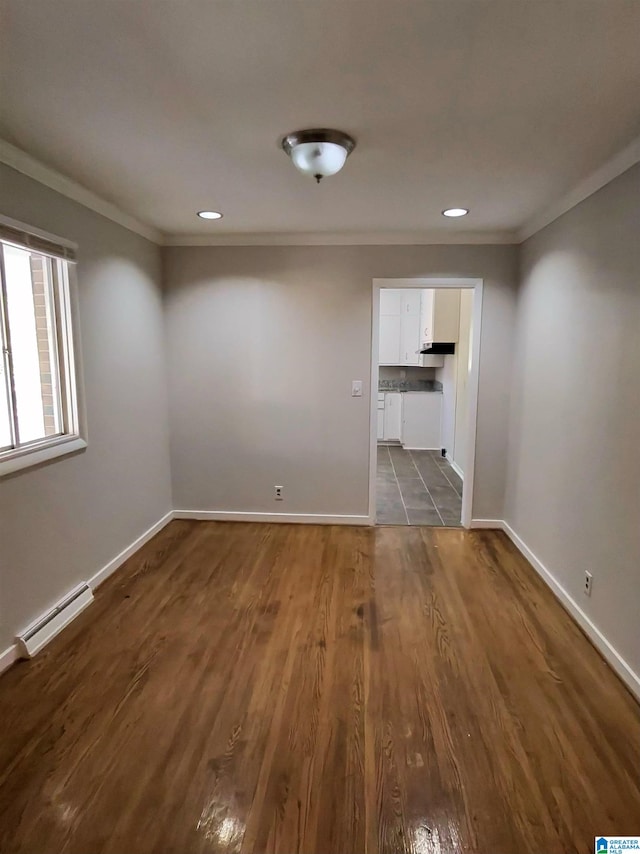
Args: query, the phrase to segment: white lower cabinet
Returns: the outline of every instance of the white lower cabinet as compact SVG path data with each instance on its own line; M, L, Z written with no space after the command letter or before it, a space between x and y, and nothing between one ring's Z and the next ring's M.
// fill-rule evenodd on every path
M441 449L441 427L442 393L407 392L402 395L402 421L401 440L404 447L411 449Z
M383 438L388 441L401 440L402 422L402 402L403 394L395 392L391 392L384 395L384 409Z
M377 440L384 440L384 393L379 392L377 402Z

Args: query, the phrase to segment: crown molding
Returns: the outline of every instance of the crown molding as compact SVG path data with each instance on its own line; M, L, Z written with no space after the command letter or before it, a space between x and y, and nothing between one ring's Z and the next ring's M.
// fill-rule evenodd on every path
M467 231L431 230L425 231L382 232L271 232L224 233L210 234L175 234L165 235L164 246L200 247L213 246L342 246L377 245L498 244L513 244L519 242L516 232L503 230L497 231Z
M313 246L398 245L448 245L517 244L523 242L606 185L640 161L640 136L560 198L533 216L518 230L493 230L459 231L440 229L419 231L377 232L261 232L201 234L166 234L154 227L143 222L5 140L0 139L0 162L33 179L53 190L159 245L170 246Z
M518 233L518 242L523 242L589 197L640 161L640 137L638 137L609 160L581 181L564 195L528 220Z
M162 233L157 229L142 222L111 203L106 201L88 189L43 163L5 140L0 139L0 162L33 179L66 197L86 207L129 230L136 233L157 244L162 244Z

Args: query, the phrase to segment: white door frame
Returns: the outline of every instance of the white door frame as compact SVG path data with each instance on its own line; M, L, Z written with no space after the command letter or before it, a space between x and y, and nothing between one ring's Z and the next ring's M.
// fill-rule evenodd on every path
M476 448L477 408L478 399L483 283L483 278L437 277L420 277L418 278L377 278L373 280L372 297L371 364L371 392L369 474L369 517L372 525L376 523L377 420L377 398L379 367L378 363L380 308L380 289L385 288L454 288L458 289L471 288L474 292L472 320L472 364L469 378L468 399L467 455L463 485L461 522L464 528L470 528L472 519Z

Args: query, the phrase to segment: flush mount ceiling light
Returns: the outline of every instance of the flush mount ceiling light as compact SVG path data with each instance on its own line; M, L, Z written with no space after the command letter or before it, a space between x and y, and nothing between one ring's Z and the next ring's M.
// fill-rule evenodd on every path
M198 211L197 214L200 218L211 220L221 219L224 215L222 213L215 211L210 211L205 210L201 211Z
M322 128L297 131L286 135L282 140L281 145L284 150L290 157L295 167L304 174L311 175L319 182L324 177L335 174L342 169L348 156L353 150L356 144L354 139L346 133L337 130Z
M442 211L442 215L447 217L454 218L465 216L469 213L469 209L463 208L450 208Z

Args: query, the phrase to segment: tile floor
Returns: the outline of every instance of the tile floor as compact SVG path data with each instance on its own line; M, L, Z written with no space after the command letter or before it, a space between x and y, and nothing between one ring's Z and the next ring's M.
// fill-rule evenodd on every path
M384 525L460 526L462 481L449 464L437 451L409 451L397 446L379 445L377 465L377 523Z

